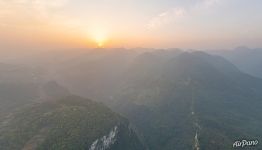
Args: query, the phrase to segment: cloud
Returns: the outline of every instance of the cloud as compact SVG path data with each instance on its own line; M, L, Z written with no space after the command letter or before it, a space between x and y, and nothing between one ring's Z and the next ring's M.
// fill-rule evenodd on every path
M183 8L174 8L172 9L161 13L155 17L148 23L147 28L150 29L154 29L164 25L173 22L173 21L183 17L186 15L186 10Z
M22 5L26 7L33 6L33 7L37 6L50 7L59 7L64 6L67 2L69 0L0 0L0 3L4 3L4 4L16 6L18 5Z
M170 10L168 10L159 14L155 17L151 19L147 25L147 28L150 29L156 29L160 27L171 23L177 21L181 18L185 17L193 13L197 10L205 8L206 9L208 9L214 6L223 0L199 0L193 4L193 7L177 7Z
M204 9L202 8L207 9L208 9L213 7L223 1L224 0L199 0L195 5L195 7L199 9Z
M36 19L40 19L52 17L55 11L57 11L61 9L67 4L68 0L0 0L0 18L9 18L9 19L21 17L21 18L26 17L26 18L30 17Z
M31 3L33 7L33 8L37 13L38 11L40 16L41 14L41 16L46 18L52 16L54 13L55 12L63 8L67 2L67 0L35 0Z
M203 5L207 7L210 7L220 2L222 0L204 0Z

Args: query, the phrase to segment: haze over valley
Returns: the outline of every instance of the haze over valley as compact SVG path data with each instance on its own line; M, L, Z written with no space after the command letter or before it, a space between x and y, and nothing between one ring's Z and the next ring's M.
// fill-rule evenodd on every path
M262 149L262 49L262 21L262 2L258 0L190 0L186 1L154 0L150 1L128 0L74 0L0 0L0 150L233 150L237 149L254 150Z
M76 143L79 149L86 149L96 142L92 147L100 147L99 138L116 132L111 142L107 149L127 148L136 149L191 149L195 146L205 149L231 149L235 140L240 138L255 139L260 140L262 132L259 128L262 124L261 111L261 101L262 79L248 74L247 70L244 72L239 69L229 60L220 56L198 51L186 51L178 49L143 51L145 50L111 49L94 49L86 51L82 51L66 54L62 51L41 53L32 55L13 57L1 64L1 144L1 149L26 149L30 147L34 149L59 149L65 147L69 149L74 148ZM117 115L121 115L124 119L113 121ZM110 115L104 111L112 111L112 116L103 116L103 113ZM85 98L78 97L69 95L78 95ZM67 130L67 134L62 132ZM86 136L82 135L86 131Z

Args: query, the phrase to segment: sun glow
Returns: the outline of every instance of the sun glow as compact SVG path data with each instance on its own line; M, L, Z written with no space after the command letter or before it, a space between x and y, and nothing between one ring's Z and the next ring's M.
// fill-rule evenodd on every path
M95 27L94 26L90 32L91 32L91 37L96 45L96 46L100 48L103 47L104 47L108 40L108 33L106 29L98 26Z
M106 35L104 34L98 34L94 36L94 40L98 47L103 47L104 46L107 39Z

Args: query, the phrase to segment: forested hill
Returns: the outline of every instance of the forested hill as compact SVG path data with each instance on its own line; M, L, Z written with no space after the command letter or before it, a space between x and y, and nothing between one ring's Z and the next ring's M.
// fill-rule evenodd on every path
M23 150L32 149L47 150L45 149L54 150L89 150L134 150L145 150L145 148L134 131L129 124L129 122L103 105L92 101L75 96L68 96L68 97L55 101L51 101L32 105L18 110L1 121L0 128L0 150Z

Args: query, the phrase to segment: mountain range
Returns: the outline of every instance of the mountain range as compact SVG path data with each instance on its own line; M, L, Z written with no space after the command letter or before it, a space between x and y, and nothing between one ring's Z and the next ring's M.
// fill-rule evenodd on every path
M1 64L0 87L1 113L0 138L0 149L79 149L102 150L172 150L191 149L216 150L233 149L234 142L240 140L256 140L261 141L262 129L262 118L261 114L262 98L262 80L259 76L259 72L245 69L245 64L252 63L247 57L245 62L234 53L224 52L215 52L185 51L179 49L165 50L146 50L142 51L119 49L115 50L97 50L71 54L59 53L48 53L30 56L6 62ZM241 64L234 60L233 56L244 64ZM254 149L262 149L261 145L257 145ZM261 59L257 51L254 55ZM80 97L69 95L80 95Z

